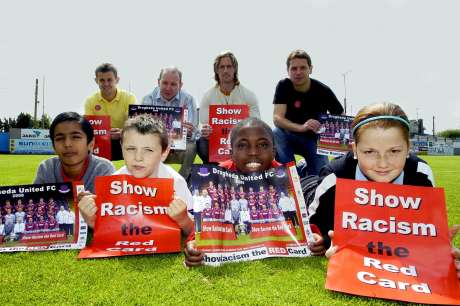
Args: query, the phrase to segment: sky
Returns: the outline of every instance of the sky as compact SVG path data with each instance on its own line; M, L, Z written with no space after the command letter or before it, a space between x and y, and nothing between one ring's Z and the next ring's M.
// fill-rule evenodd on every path
M436 132L451 128L460 129L460 94L458 90L460 66L460 44L458 38L460 1L394 0L360 1L356 0L250 1L246 0L148 1L91 0L67 1L0 0L0 117L15 117L21 112L34 113L34 94L35 78L39 79L39 100L43 101L43 79L45 112L53 117L61 112L72 110L82 113L85 98L98 90L94 80L94 68L102 62L111 62L118 68L121 88L131 90L139 100L152 91L161 67L176 65L183 71L183 88L200 101L205 91L214 85L212 63L217 54L225 50L233 51L239 62L240 81L257 95L263 119L272 126L273 96L277 82L287 76L285 61L289 52L295 49L304 49L311 55L313 64L312 77L330 86L339 100L343 102L345 90L344 73L346 77L347 113L354 114L364 105L384 101L400 104L411 119L421 118L430 134L434 115ZM38 116L42 115L43 103L39 104Z

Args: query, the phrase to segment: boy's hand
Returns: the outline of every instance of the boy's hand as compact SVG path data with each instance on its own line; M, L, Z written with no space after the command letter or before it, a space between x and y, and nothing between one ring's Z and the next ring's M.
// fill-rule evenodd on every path
M80 202L83 197L87 195L92 195L92 193L88 191L82 191L84 192L79 192L77 196L77 201Z
M188 235L192 232L193 228L193 223L191 219L189 217L187 213L187 207L184 201L179 198L176 197L170 204L167 210L168 216L176 222L182 230L185 235Z
M95 222L97 209L95 201L96 195L95 195L88 193L84 194L85 193L80 193L77 197L82 199L78 202L78 206L81 213L84 219L88 225L89 227L94 228L94 224ZM81 198L80 195L83 194Z
M196 246L196 242L197 241L193 240L187 243L184 249L184 253L185 259L184 264L188 267L194 267L201 266L203 262L204 254L204 253L197 249Z
M324 240L322 236L316 233L313 233L313 235L314 241L308 242L308 246L313 256L321 256L325 254L326 250L326 248L324 244Z

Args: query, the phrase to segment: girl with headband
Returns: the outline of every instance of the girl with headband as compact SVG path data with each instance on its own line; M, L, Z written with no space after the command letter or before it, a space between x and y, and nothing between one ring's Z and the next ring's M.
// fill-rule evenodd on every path
M316 240L309 245L313 255L322 255L326 253L327 258L331 256L337 251L337 246L330 247L333 235L334 215L335 189L336 178L342 178L419 186L434 186L433 172L427 163L409 151L409 134L410 126L406 115L402 109L397 105L389 103L379 103L362 108L356 116L352 124L352 131L354 139L353 151L333 161L321 169L319 185L316 189L314 199L309 206L310 223L318 226L323 235L313 234ZM460 279L460 250L452 245L452 254L455 259L455 263L458 278ZM460 229L460 225L453 225L449 231L451 242Z
M334 229L334 210L336 178L341 178L420 186L434 186L433 172L427 163L409 151L409 121L403 110L397 105L389 103L379 103L362 108L352 122L352 132L354 139L353 150L345 155L332 161L321 170L319 182L315 192L315 197L309 205L309 211L310 223L314 224L319 227L322 235L315 234L315 242L311 242L310 249L314 255L323 255L331 243L328 232Z

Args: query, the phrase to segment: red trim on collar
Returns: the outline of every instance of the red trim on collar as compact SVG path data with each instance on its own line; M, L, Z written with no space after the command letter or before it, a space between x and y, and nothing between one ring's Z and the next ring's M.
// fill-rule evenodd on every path
M81 181L83 178L89 165L89 155L84 162L82 170L77 178L73 179L72 179L65 174L61 163L61 174L63 178L63 181L67 182L67 181L71 182L72 181Z

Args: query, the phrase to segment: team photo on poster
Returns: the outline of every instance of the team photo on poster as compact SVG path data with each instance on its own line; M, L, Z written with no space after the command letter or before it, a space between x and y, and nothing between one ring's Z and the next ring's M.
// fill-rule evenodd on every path
M301 197L295 192L300 191L294 186L298 179L294 170L285 166L274 168L264 172L245 175L233 172L217 166L207 165L194 165L190 187L193 195L193 209L197 246L206 253L205 264L215 265L228 261L236 261L256 259L275 256L308 256L309 252L306 243L310 229L306 216L305 206Z
M75 208L73 196L72 183L57 183L55 184L42 184L0 187L0 252L23 251L82 248L86 241L86 224L79 224L78 212Z
M176 150L186 150L187 133L187 129L183 126L184 118L188 117L187 110L181 107L164 106L144 105L129 105L129 117L131 118L143 114L149 114L163 122L168 133L170 139L170 143L171 149Z
M353 136L351 132L351 124L354 117L343 115L321 114L320 119L321 127L319 131L319 135L317 147L317 153L323 155L336 157L344 155L352 149Z

